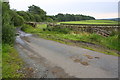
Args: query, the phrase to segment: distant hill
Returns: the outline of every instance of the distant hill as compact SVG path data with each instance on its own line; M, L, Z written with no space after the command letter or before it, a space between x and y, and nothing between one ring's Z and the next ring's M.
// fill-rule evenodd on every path
M116 21L120 21L120 18L108 18L106 19L97 19L100 20L111 20Z

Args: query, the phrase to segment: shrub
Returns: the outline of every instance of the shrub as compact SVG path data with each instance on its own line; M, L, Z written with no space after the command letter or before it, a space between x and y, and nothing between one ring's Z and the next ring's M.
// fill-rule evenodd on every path
M48 17L47 16L46 22L53 22L53 19Z
M32 28L33 30L33 27L29 25L25 24L23 24L21 30L23 31L27 31L27 30Z
M108 46L110 48L115 49L119 51L120 51L120 44L119 46L120 43L118 39L118 38L117 34L116 36L114 36L106 38L106 43L105 41L107 47Z
M111 32L110 36L114 36L119 34L119 32L117 31L112 31L112 34Z
M9 44L13 44L15 39L15 30L14 26L8 25L3 25L2 32L2 42L5 43Z
M87 37L89 38L91 42L96 42L100 43L101 41L104 37L101 36L97 34L92 34L89 36Z
M22 17L18 15L16 15L13 20L14 24L14 26L21 26L24 22L24 21L23 17Z

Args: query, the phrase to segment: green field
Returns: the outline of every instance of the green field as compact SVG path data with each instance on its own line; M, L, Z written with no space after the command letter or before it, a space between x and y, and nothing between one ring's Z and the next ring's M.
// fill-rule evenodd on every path
M81 21L74 21L64 22L60 22L57 24L62 24L60 23L65 24L110 24L111 25L118 24L118 22L117 21L107 20L85 20Z

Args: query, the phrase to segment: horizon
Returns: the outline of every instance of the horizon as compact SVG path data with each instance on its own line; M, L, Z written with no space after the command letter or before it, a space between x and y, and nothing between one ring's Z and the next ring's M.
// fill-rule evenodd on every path
M25 0L16 1L12 0L9 0L11 10L12 9L16 9L18 11L26 11L28 10L28 6L34 5L38 6L42 9L47 12L47 15L57 15L58 13L67 14L65 13L72 14L79 14L95 17L95 19L101 19L114 18L118 18L118 2L116 1L109 0L109 2L107 1L105 2L104 0L102 3L102 0L100 1L101 0L96 1L92 0L88 2L85 0L86 1L72 0L67 1L69 0L64 1L62 0L61 1L59 0L58 1L54 0L49 1L45 0L44 1L34 0L25 1Z

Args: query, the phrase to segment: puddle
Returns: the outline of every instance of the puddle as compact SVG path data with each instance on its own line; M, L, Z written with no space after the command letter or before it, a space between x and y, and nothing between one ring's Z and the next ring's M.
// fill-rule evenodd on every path
M16 43L18 43L22 45L25 45L25 43L23 39L22 38L28 39L26 38L33 35L31 34L29 34L24 32L20 30L15 34L18 34L18 36L16 36ZM30 41L28 40L27 40L28 42Z

